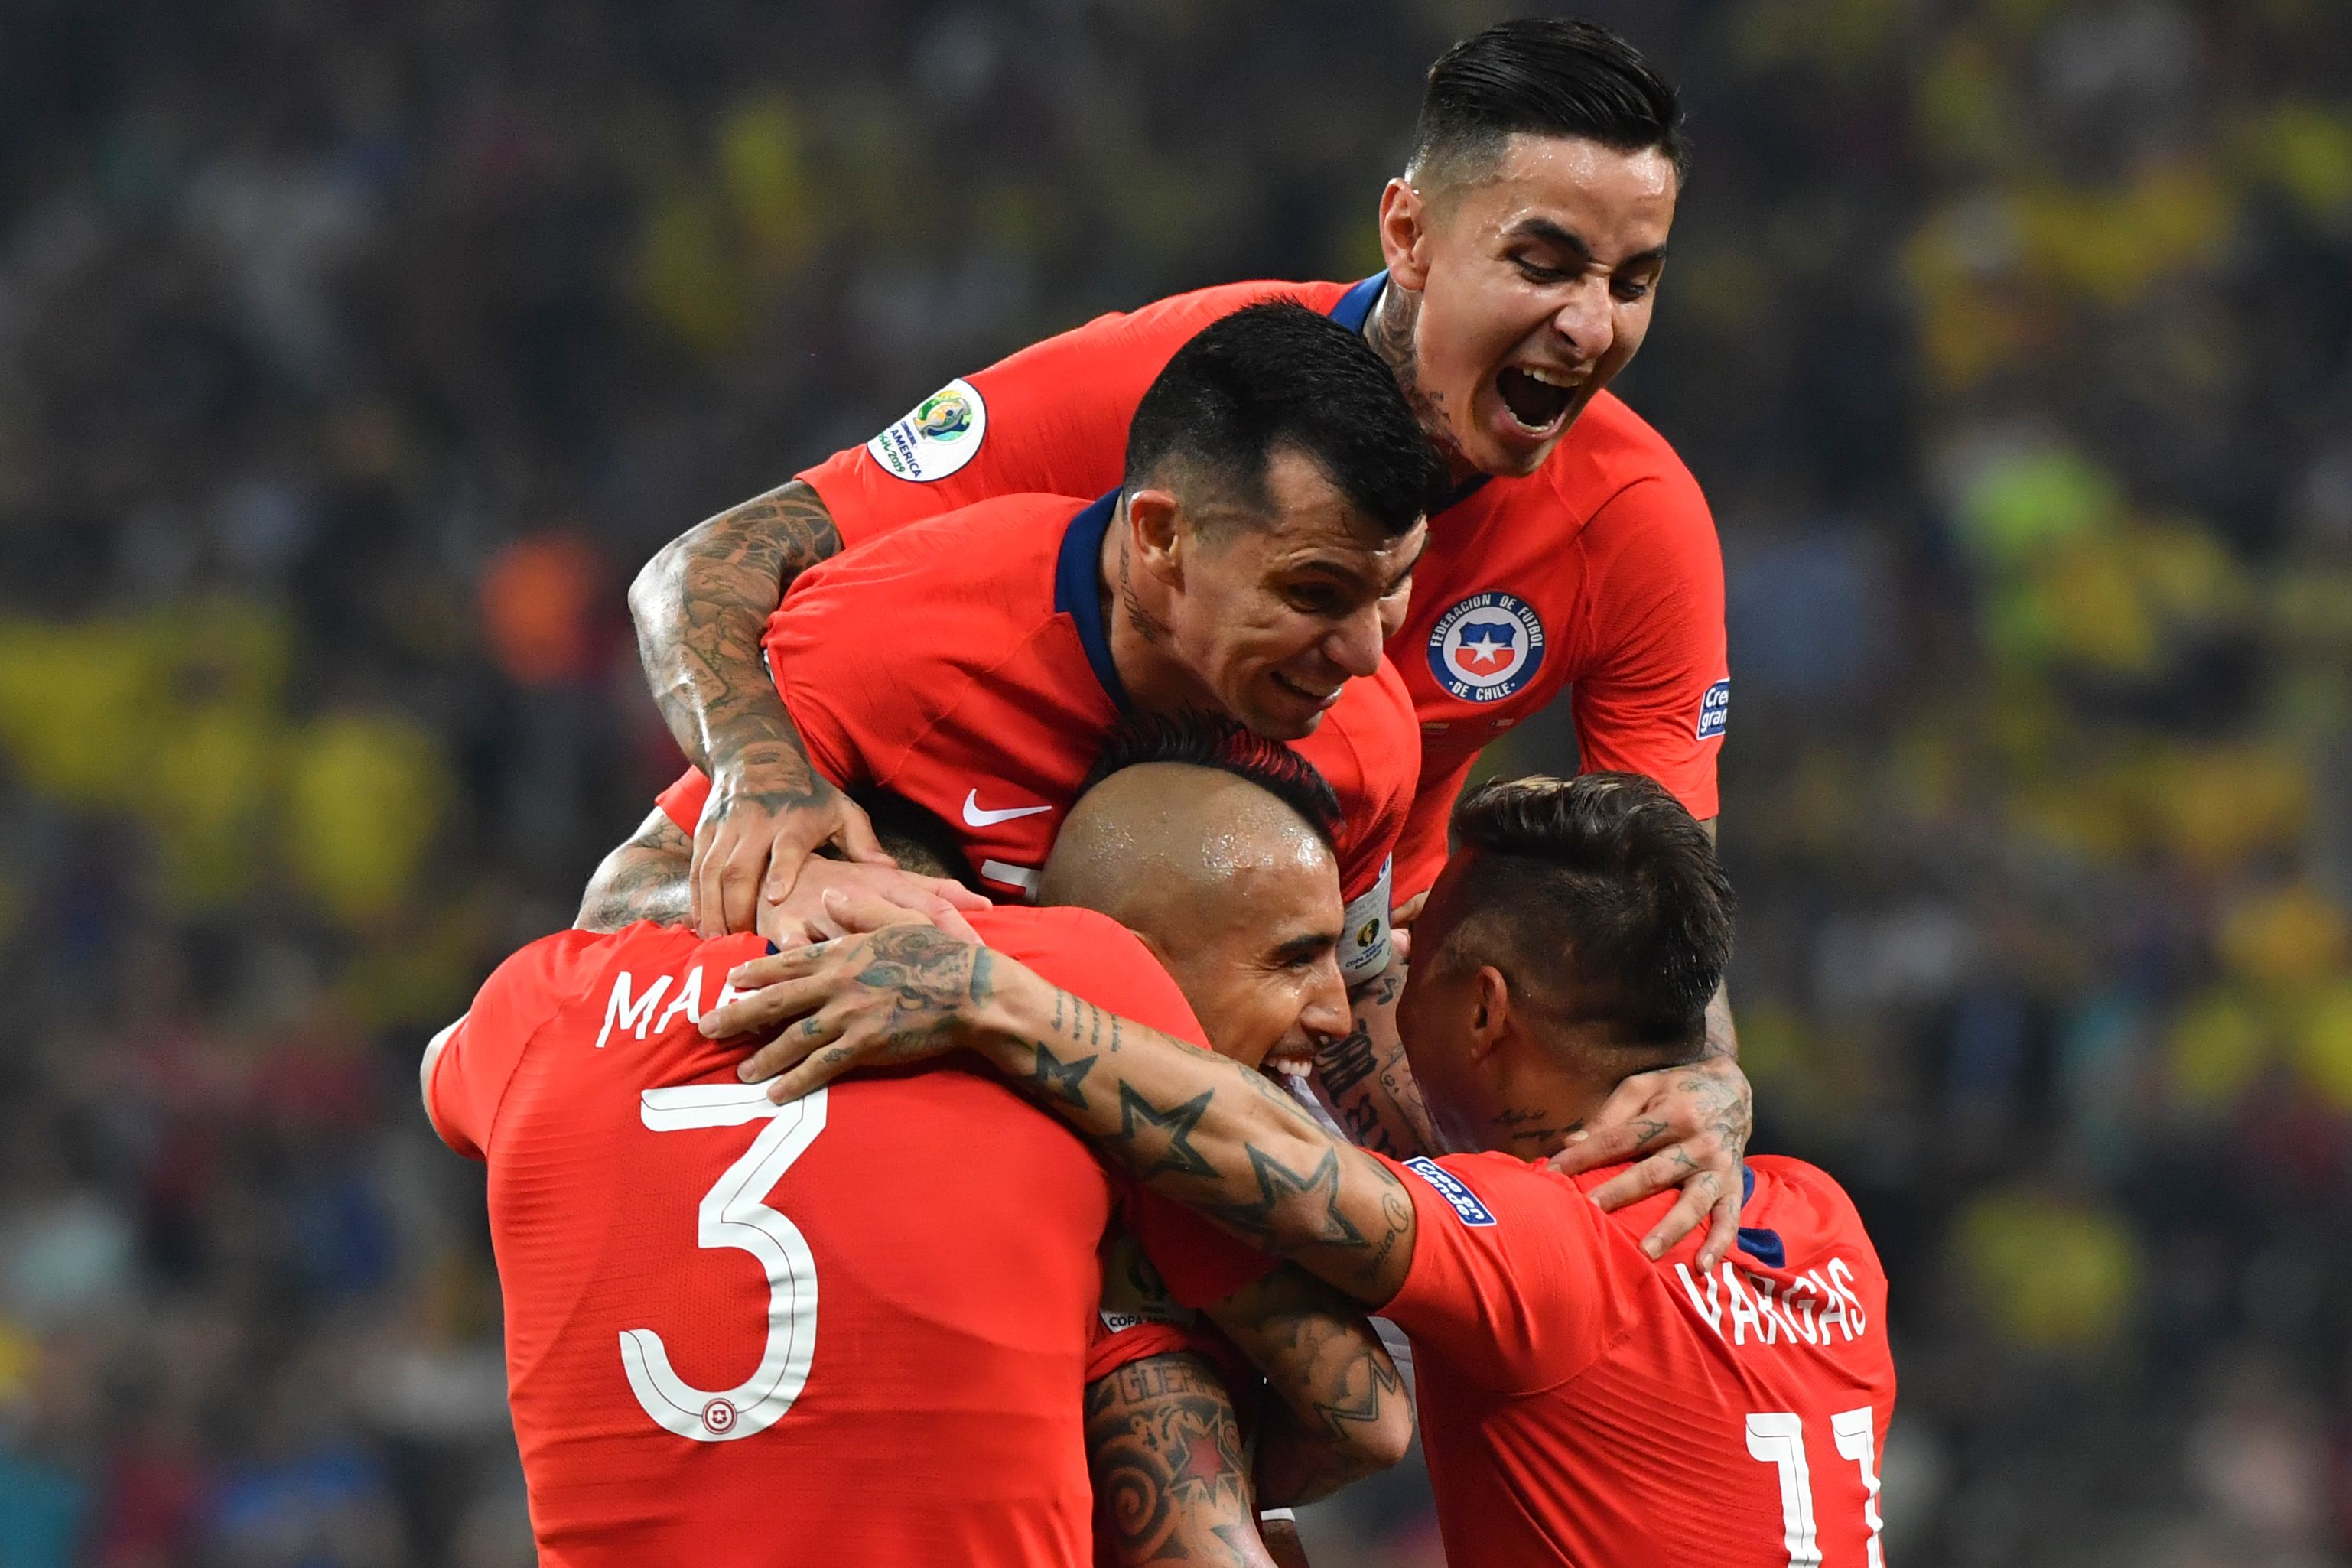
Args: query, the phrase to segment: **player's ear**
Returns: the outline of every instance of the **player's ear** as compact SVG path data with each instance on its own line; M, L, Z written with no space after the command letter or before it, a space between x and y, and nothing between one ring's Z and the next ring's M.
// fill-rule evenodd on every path
M1423 195L1404 178L1391 178L1381 195L1379 213L1379 231L1384 258L1391 279L1401 288L1417 291L1425 288L1428 278L1428 210Z
M1485 1064L1502 1043L1510 1023L1513 1000L1507 980L1495 965L1481 965L1470 982L1468 1003L1470 1016L1466 1032L1469 1059L1475 1064Z
M1171 583L1181 582L1181 532L1176 499L1169 490L1143 487L1129 493L1126 501L1130 546L1137 569Z

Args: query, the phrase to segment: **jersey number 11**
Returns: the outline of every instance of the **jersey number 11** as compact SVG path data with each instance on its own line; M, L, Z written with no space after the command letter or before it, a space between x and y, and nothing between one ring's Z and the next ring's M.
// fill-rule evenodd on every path
M1750 1457L1778 1468L1789 1568L1822 1568L1823 1558L1819 1543L1812 1488L1800 1415L1790 1411L1748 1414L1746 1423L1747 1443ZM1880 1538L1883 1523L1878 1503L1881 1483L1875 1469L1874 1414L1868 1405L1836 1414L1831 1423L1838 1455L1857 1464L1864 1490L1864 1521L1868 1531L1866 1568L1884 1568Z

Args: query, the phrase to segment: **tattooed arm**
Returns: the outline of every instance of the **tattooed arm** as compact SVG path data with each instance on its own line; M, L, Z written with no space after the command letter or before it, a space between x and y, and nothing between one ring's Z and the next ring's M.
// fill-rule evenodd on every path
M1400 1460L1412 1444L1414 1417L1401 1378L1386 1349L1354 1303L1295 1265L1286 1264L1204 1310L1265 1373L1277 1403L1267 1405L1258 1434L1255 1473L1261 1507L1284 1507L1314 1501Z
M692 844L665 812L656 807L630 838L608 854L591 879L574 925L578 929L607 933L641 920L676 924L688 916L688 869Z
M1222 1568L1271 1568L1272 1561L1260 1542L1244 1447L1231 1398L1213 1365L1199 1354L1174 1352L1130 1363L1089 1384L1086 1394L1086 1439L1095 1493L1098 1541L1108 1559L1129 1568L1181 1563L1208 1563Z
M917 1060L968 1045L1143 1182L1275 1256L1292 1258L1354 1300L1379 1308L1402 1285L1413 1253L1414 1207L1397 1177L1374 1156L1336 1140L1265 1075L1116 1016L1047 982L1015 961L919 924L897 925L739 964L729 982L752 994L702 1016L703 1033L723 1038L802 1016L738 1069L744 1082L777 1078L769 1093L779 1101L803 1094L852 1068Z
M1399 1159L1424 1152L1432 1146L1425 1109L1412 1077L1395 1022L1395 1007L1405 980L1403 959L1392 955L1390 964L1369 983L1349 992L1353 1027L1345 1037L1319 1042L1315 1052L1315 1086L1338 1123L1360 1145Z
M803 860L821 845L833 844L849 859L885 862L866 814L815 771L763 660L761 637L792 578L841 549L839 533L817 492L797 480L708 519L659 551L640 572L628 594L645 672L668 728L689 760L709 774L711 790L694 839L691 897L695 922L706 936L750 929L760 897L781 900L792 888Z

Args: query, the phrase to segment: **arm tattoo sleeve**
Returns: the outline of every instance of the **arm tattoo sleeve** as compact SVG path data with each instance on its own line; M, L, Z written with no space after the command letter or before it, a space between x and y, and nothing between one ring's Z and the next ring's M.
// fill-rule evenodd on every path
M709 772L740 763L807 765L804 751L763 661L761 641L767 620L797 574L841 550L841 538L822 500L811 487L795 480L705 521L656 553L633 584L629 597L646 676L671 732L691 762Z
M1100 1540L1116 1562L1127 1565L1185 1563L1255 1567L1270 1563L1257 1537L1248 1468L1232 1400L1209 1362L1193 1353L1170 1353L1149 1358L1118 1369L1088 1386L1086 1397L1086 1435Z
M1401 1458L1412 1439L1413 1417L1401 1376L1377 1334L1352 1301L1293 1265L1285 1265L1207 1309L1210 1316L1265 1374L1272 1395L1257 1435L1255 1477L1262 1508L1312 1502Z

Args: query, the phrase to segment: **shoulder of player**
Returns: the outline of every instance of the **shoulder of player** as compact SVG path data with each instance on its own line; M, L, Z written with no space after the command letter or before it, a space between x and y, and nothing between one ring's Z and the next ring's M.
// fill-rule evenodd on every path
M974 637L972 626L955 611L1016 617L1032 613L1041 626L1051 619L1055 562L1068 521L1087 502L1070 497L1021 494L998 497L894 530L813 567L794 582L769 623L768 641L788 645L837 617L853 618L862 629L886 629L895 662L937 654L959 665L982 655L992 663L1006 651L1002 636ZM871 655L870 643L824 636L813 642L863 659Z
M1579 1182L1553 1172L1543 1161L1529 1161L1497 1151L1435 1155L1385 1162L1443 1202L1463 1224L1477 1227L1548 1215L1567 1216L1588 1231L1603 1231L1602 1216L1591 1204Z
M1022 561L1040 551L1049 555L1058 547L1062 529L1087 500L1041 493L1016 493L992 497L908 523L863 542L802 572L784 600L785 609L847 584L873 585L932 577L950 583L966 583L989 575L972 568Z
M1337 748L1359 779L1370 780L1388 773L1407 780L1408 790L1419 773L1419 724L1409 689L1391 660L1384 656L1373 676L1350 679L1318 730L1297 744L1302 754L1330 775ZM1349 781L1339 778L1328 779L1339 789Z
M1714 521L1698 482L1669 442L1622 401L1604 390L1593 399L1547 462L1541 476L1569 510L1587 523L1589 548L1658 531L1714 536Z
M1827 1172L1803 1160L1783 1155L1752 1154L1746 1163L1756 1176L1757 1187L1742 1215L1744 1224L1817 1236L1826 1242L1867 1237L1856 1205L1843 1185Z
M1128 313L1125 320L1139 324L1182 326L1188 336L1201 326L1254 304L1277 299L1293 299L1315 310L1327 311L1350 287L1347 283L1258 279L1220 284L1165 297Z
M1101 1007L1203 1047L1206 1038L1176 983L1138 935L1106 914L1071 906L998 905L970 917L975 931L989 948L1020 962L1058 987Z

